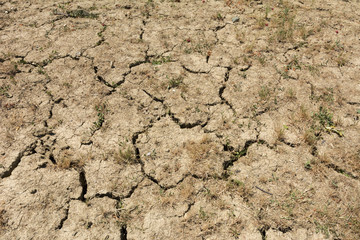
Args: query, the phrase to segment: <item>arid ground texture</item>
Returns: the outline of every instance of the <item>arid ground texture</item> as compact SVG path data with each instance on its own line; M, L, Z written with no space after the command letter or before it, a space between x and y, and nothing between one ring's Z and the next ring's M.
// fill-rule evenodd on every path
M255 240L360 239L360 0L101 0L97 1L33 0L0 0L0 239L8 240L49 239L154 240L167 239L212 240L232 239Z

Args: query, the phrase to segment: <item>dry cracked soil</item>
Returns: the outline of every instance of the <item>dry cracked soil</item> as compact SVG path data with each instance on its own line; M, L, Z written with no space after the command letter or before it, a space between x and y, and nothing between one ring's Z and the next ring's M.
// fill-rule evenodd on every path
M73 1L57 0L0 0L0 239L260 239L360 239L360 0L355 0L129 0Z

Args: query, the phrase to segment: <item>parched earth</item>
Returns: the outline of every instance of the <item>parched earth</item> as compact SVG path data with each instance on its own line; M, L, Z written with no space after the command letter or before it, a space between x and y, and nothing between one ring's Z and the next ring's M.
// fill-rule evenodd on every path
M274 239L360 239L360 0L278 0L151 0L53 1L33 0L23 1L0 0L0 239Z

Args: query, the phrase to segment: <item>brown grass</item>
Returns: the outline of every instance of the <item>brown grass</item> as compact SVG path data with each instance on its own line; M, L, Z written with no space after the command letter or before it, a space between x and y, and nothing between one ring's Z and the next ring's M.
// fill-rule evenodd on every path
M213 152L217 152L217 150L216 146L208 135L205 135L201 140L197 142L191 141L188 142L185 147L190 157L194 162L198 162L205 159Z
M6 220L5 215L6 211L4 209L0 209L0 232L5 229L5 228L7 224L7 218Z
M136 157L136 155L132 147L133 146L121 146L119 150L115 153L115 161L120 164L134 164L138 163L138 161Z

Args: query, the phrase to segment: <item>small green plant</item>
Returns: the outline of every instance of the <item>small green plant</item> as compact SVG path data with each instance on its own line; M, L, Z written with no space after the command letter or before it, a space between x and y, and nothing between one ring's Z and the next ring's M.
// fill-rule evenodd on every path
M44 75L45 75L45 72L43 68L41 67L39 67L38 72L39 74Z
M91 130L92 135L93 133L101 128L105 120L105 114L107 111L107 105L104 103L95 106L95 110L97 111L97 121L93 122L93 125L90 130Z
M266 60L265 56L263 54L259 53L257 57L256 57L259 62L262 66L265 66Z
M19 60L18 63L21 64L26 64L27 63L23 58Z
M319 222L315 220L314 222L316 226L316 231L317 233L320 232L324 234L326 238L329 238L330 235L329 228L328 226L324 224L320 224Z
M306 65L306 67L313 77L314 76L318 76L320 72L318 68L316 66L312 65Z
M160 64L166 63L171 61L171 57L169 56L159 56L157 57L152 60L152 64L155 65L162 65Z
M53 96L52 92L50 90L46 90L45 92L48 96L52 98Z
M266 86L261 86L261 88L258 93L261 100L261 101L265 101L269 99L270 95L270 88Z
M277 68L277 66L274 66L276 70L277 73L280 74L281 77L285 79L289 79L290 78L289 73L289 71L286 66L285 68L282 72L282 70Z
M214 18L212 19L216 20L221 21L225 19L225 17L220 14L222 13L218 13L212 17Z
M199 212L199 217L203 220L209 219L208 218L209 216L208 215L203 209L201 206Z
M318 120L321 126L326 127L330 127L334 125L333 119L333 115L326 109L321 106L319 107L319 111L313 115L313 119Z
M127 137L125 137L123 141L119 141L119 148L117 152L115 152L115 159L117 163L122 164L122 163L129 164L133 164L138 163L138 159L137 159L135 151L133 146ZM154 149L154 153L155 155L155 151Z
M232 182L237 186L240 187L244 187L245 186L244 182L243 182L239 180L234 179Z
M90 13L87 11L82 9L78 9L76 10L71 10L67 11L66 10L67 16L74 18L87 18L94 19L98 18L98 14Z
M311 162L309 159L304 165L305 169L310 170L312 169Z
M137 163L137 161L135 153L131 146L126 147L128 148L123 148L123 145L119 150L117 158L117 162L120 163L132 164Z
M97 10L97 7L95 3L93 3L93 5L88 9L91 11Z
M266 6L265 9L265 19L268 20L269 20L269 13L271 12L271 8L268 6Z
M288 65L286 67L287 70L294 70L298 69L296 70L301 70L301 66L299 61L296 56L288 63Z
M275 34L274 38L279 42L285 42L292 41L293 37L294 27L294 16L291 12L289 7L287 6L283 6L283 8L277 16L275 20L276 26L277 24L278 29L275 33Z
M338 67L342 67L346 65L348 61L347 60L341 53L335 60L337 64Z
M182 76L178 76L180 77L170 79L168 83L168 89L175 88L179 87L183 82L183 78Z
M297 96L296 98L296 94L295 91L291 88L289 88L286 92L286 96L288 99L294 101L292 100L296 100Z
M8 91L10 88L10 86L8 85L4 85L0 87L0 95L3 96L8 97L12 96L8 93Z
M330 103L333 103L334 101L334 89L332 88L326 88L325 91L320 97L323 101Z

